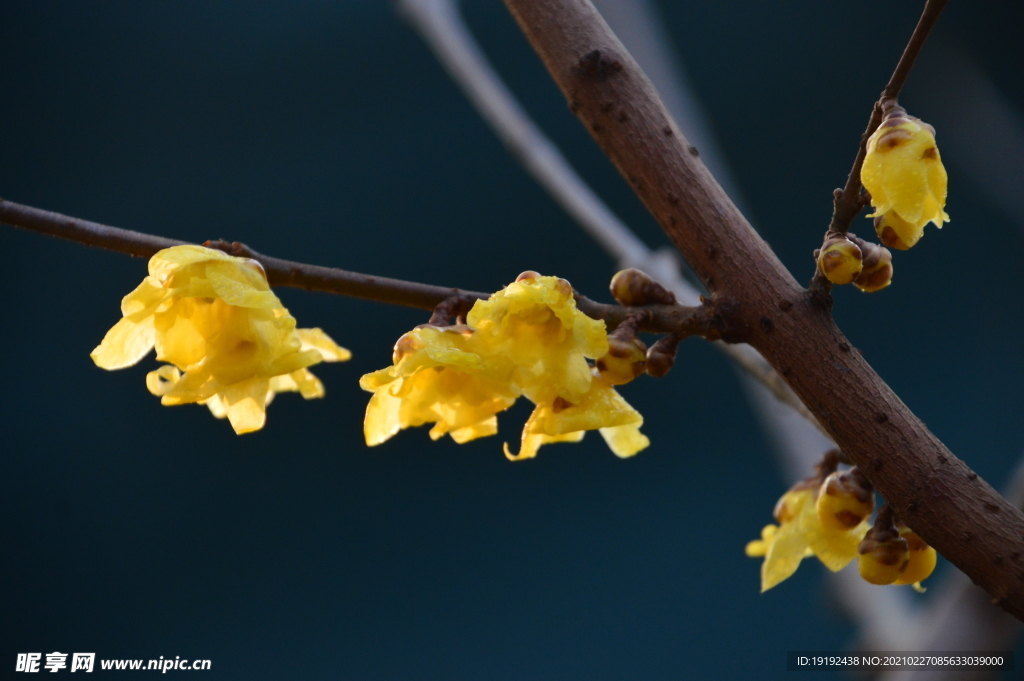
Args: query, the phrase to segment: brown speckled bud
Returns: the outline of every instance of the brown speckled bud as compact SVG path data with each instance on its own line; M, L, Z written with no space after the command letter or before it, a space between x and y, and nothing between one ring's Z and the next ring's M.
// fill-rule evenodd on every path
M854 281L861 272L862 268L862 253L860 248L852 241L844 237L836 237L827 240L816 254L818 270L831 282L838 285L848 284Z
M670 371L674 364L679 342L678 338L672 335L661 338L648 349L647 354L646 370L649 375L656 377L663 377Z
M874 292L882 289L890 285L893 273L892 260L892 254L887 248L868 242L849 233L849 238L860 248L863 254L863 267L861 273L854 282L855 286L863 292Z
M655 304L671 305L676 303L675 295L645 273L635 268L629 268L619 272L611 279L610 290L614 298L621 304L627 306L639 306Z
M517 276L515 282L520 282L528 279L532 279L542 277L537 271L528 270L523 272Z
M906 570L909 563L909 548L907 540L898 534L871 528L859 546L858 566L862 578L872 584L881 585L892 584Z
M612 385L620 385L628 383L646 371L646 345L634 335L624 338L612 334L608 336L609 352L601 358L597 359L595 364L601 377Z
M874 511L874 494L872 485L856 467L846 471L837 471L830 474L821 485L816 503L816 510L823 526L828 530L844 531L855 527L865 520Z

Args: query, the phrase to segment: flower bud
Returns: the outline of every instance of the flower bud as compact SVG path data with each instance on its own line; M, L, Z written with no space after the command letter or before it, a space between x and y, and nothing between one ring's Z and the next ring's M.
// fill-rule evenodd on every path
M852 283L860 275L862 268L862 254L860 249L855 243L844 237L828 239L817 254L817 263L819 271L831 282L839 285Z
M930 576L936 566L937 560L937 552L915 533L905 526L900 527L901 537L907 541L909 553L909 560L906 568L893 583L898 585L917 584Z
M621 304L625 306L640 306L654 304L672 305L676 303L675 295L644 272L634 268L629 268L616 273L610 282L610 290L614 298Z
M908 542L896 532L895 528L880 530L874 526L867 534L859 547L858 567L861 577L867 582L878 585L892 584L907 569L909 562L909 553Z
M865 293L880 291L893 283L893 254L886 248L869 244L875 248L868 250L864 257L864 268L853 285Z
M821 485L816 505L816 509L821 523L825 529L835 531L844 531L852 529L864 521L874 511L874 491L870 483L856 467L847 471L837 471L830 474Z
M649 375L658 378L665 376L670 371L674 364L680 338L670 335L657 340L648 350L646 360L646 370Z
M645 372L646 366L646 345L634 335L624 338L613 333L608 336L609 352L601 358L597 359L595 364L602 378L612 385L619 385L627 383Z

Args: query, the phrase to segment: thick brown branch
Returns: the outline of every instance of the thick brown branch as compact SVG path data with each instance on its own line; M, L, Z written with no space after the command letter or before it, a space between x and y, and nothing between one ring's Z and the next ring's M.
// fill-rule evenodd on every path
M206 242L206 246L221 250L235 256L251 258L261 263L272 286L288 286L431 310L451 299L468 301L487 298L489 294L406 281L290 261L260 254L241 243L219 240ZM180 241L100 224L0 199L0 222L16 227L138 257L150 257L161 249L188 243ZM640 330L655 333L672 333L682 336L699 335L711 339L723 338L722 317L706 306L659 305L635 308L599 303L577 294L577 306L590 317L604 320L611 329L641 309L646 311L645 321Z
M860 173L866 153L867 141L881 123L881 100L897 98L911 71L918 55L948 0L928 0L917 25L887 85L881 94L880 101L874 105L866 130L861 137L858 151L844 188L834 193L834 213L828 230L845 234L853 221L862 210L865 204L861 192Z
M778 370L838 444L911 527L994 597L994 602L1024 620L1024 516L960 461L918 420L864 360L834 324L827 310L812 301L725 195L672 122L651 84L588 0L504 0L580 119L657 219L713 295L717 311L728 318L729 328L745 330L750 342Z

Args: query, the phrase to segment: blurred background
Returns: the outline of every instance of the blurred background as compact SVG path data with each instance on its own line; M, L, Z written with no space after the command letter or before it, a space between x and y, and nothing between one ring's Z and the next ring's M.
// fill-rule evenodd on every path
M685 342L673 373L661 380L644 377L620 391L644 416L651 447L631 460L617 460L595 433L579 444L546 447L534 461L508 463L500 442L514 443L530 409L523 401L502 418L500 435L460 446L413 429L372 450L363 445L361 374L389 365L393 342L428 313L291 289L277 291L302 326L320 326L355 355L350 362L317 367L328 396L308 403L289 393L273 402L264 431L240 437L201 406L162 407L143 382L155 359L112 374L96 368L87 355L120 316L118 302L145 276L145 262L0 226L8 311L0 324L0 574L0 677L12 673L16 652L95 651L100 658L207 658L210 678L493 679L784 678L787 650L841 650L863 638L862 624L840 605L824 566L808 560L793 578L761 596L758 562L742 555L792 479L763 433L727 360L705 342ZM563 277L601 301L616 265L512 158L394 6L384 2L47 2L5 2L0 27L0 197L66 214L183 240L230 239L278 257L474 290L496 291L527 268ZM933 124L950 179L949 224L894 258L894 285L877 295L837 289L835 315L846 334L901 397L953 451L996 487L1003 489L1024 449L1024 290L1018 255L1024 247L1024 83L1019 76L1024 3L950 3L900 99L910 112ZM920 11L921 2L662 2L640 2L659 27L648 39L664 48L704 113L702 133L716 142L750 219L802 282L831 213L831 189L843 184L874 99L885 84ZM513 93L601 197L652 248L669 242L577 121L499 0L464 0L464 18ZM938 589L917 596L905 589L913 607L926 607ZM955 571L942 560L933 584Z

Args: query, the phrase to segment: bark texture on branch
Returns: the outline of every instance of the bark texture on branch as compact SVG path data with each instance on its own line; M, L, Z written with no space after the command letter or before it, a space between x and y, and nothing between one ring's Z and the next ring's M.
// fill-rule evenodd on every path
M914 530L993 596L993 602L1024 620L1024 516L948 450L900 400L834 325L829 308L815 301L794 279L763 240L757 235L699 160L698 152L683 138L645 76L588 0L504 0L567 99L570 106L643 201L708 288L735 338L752 344L777 369L848 456L862 468L879 491Z

